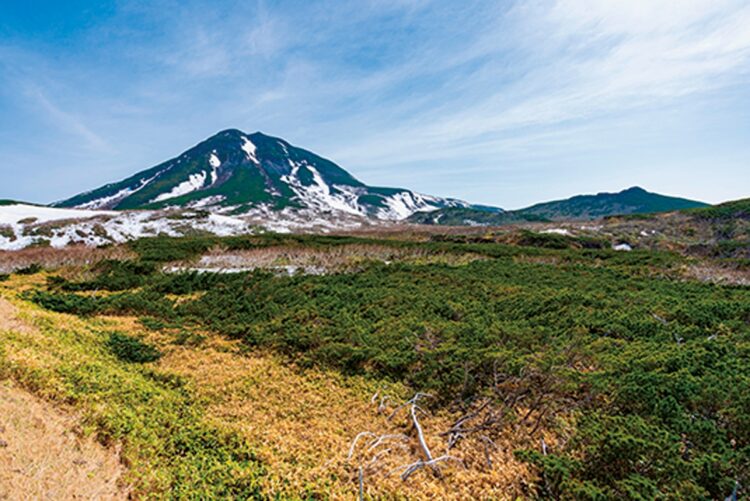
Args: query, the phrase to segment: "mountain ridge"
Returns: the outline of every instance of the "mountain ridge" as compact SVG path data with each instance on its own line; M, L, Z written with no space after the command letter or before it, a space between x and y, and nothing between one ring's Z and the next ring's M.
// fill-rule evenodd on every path
M525 208L505 211L499 214L489 213L470 208L443 208L427 213L412 214L407 221L420 224L461 225L499 225L529 222L543 222L581 220L591 220L609 216L654 213L710 207L710 205L702 202L650 192L638 186L634 186L618 192L602 192L595 194L576 195L570 198L539 203Z

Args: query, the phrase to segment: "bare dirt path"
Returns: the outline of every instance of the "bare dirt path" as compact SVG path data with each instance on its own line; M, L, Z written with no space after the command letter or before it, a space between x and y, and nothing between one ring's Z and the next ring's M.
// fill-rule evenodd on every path
M10 380L0 380L0 500L116 500L127 499L127 492L117 484L124 470L117 453L102 446L91 437L82 438L76 431L78 423L75 417L21 388ZM3 331L33 330L33 327L18 319L16 309L12 304L0 297L0 337Z

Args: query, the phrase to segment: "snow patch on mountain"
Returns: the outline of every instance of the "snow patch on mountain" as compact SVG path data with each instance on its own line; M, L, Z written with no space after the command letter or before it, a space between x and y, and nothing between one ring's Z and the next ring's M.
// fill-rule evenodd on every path
M208 207L219 204L227 198L222 195L213 195L194 201L190 202L187 206L189 208L201 208Z
M215 149L211 154L209 158L209 164L214 168L218 168L221 164L221 162L216 153Z
M242 142L241 148L247 155L248 159L255 163L257 165L261 165L256 156L257 147L250 139L243 135L242 139L243 143Z
M336 185L332 187L327 184L317 169L305 161L299 163L288 160L292 170L288 175L281 176L281 180L289 185L292 190L306 207L326 212L339 211L360 216L366 216L366 209L357 204L359 193L356 187ZM305 185L299 177L300 168L306 169L312 176L312 185Z
M548 229L541 230L540 233L547 234L556 234L564 236L572 236L572 234L569 229L563 228L552 228Z
M220 236L229 236L253 233L253 225L241 218L218 214L204 214L188 211L173 213L162 211L91 211L71 209L59 209L21 205L0 206L0 239L0 250L17 250L33 245L49 245L56 248L76 244L95 246L124 242L139 238L165 235L178 237L197 230Z
M221 165L221 162L217 155L215 149L211 154L209 158L209 164L212 169L210 174L211 180L210 184L212 185L215 184L218 179L218 169Z
M317 209L300 209L286 208L279 211L267 205L262 205L248 211L242 217L251 224L262 227L269 231L280 233L305 232L320 233L327 233L338 230L351 230L359 228L371 222L366 218L355 214L339 212L335 218L323 217Z
M153 202L158 202L181 196L195 191L204 187L207 177L206 171L202 171L199 173L189 175L188 180L182 182L173 188L170 192L160 194L151 201Z
M90 209L97 210L112 205L129 196L141 190L162 173L163 171L160 172L149 178L141 179L137 187L127 187L119 191L112 195L99 198L77 206L80 209Z
M385 203L388 207L379 210L377 215L380 219L395 220L405 219L416 212L430 212L440 208L427 202L427 197L407 191L404 191L385 198Z

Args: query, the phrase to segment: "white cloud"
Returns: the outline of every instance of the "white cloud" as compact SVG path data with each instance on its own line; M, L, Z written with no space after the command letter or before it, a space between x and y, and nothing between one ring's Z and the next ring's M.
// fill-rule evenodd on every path
M691 0L685 1L650 0L642 1L561 0L520 6L506 16L513 18L512 32L528 34L528 39L516 38L526 56L535 60L535 65L519 79L497 85L472 86L488 75L501 81L508 72L503 63L508 53L494 54L491 41L498 39L493 31L500 21L489 27L488 32L477 34L477 39L485 42L473 45L471 58L488 57L484 65L465 76L467 83L454 101L436 103L432 109L425 109L400 126L340 149L335 156L357 165L375 165L393 157L428 160L452 154L462 155L468 142L486 145L494 140L499 154L510 144L518 144L518 139L506 136L527 129L532 138L539 135L538 127L565 127L567 123L643 108L666 106L685 96L702 94L747 80L750 55L750 6L744 2ZM443 61L465 62L460 52L445 54ZM538 142L528 141L537 148Z

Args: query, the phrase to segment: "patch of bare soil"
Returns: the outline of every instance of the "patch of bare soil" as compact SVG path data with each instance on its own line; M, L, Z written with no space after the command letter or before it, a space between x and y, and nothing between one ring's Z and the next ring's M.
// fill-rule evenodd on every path
M10 380L0 381L0 500L42 499L49 500L116 500L127 499L127 491L117 484L124 470L116 452L105 448L90 437L82 438L74 432L77 424L76 419L15 385Z
M750 285L750 271L746 270L740 270L724 268L709 264L702 264L700 265L693 265L685 268L684 272L686 276L704 282L733 285Z
M0 330L10 330L22 332L30 332L32 328L24 322L18 319L17 314L17 310L13 304L2 298L0 298Z

